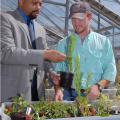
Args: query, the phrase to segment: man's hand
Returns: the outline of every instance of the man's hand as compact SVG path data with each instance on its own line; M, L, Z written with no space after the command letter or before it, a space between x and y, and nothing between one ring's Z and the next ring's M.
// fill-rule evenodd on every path
M43 56L44 59L47 60L54 62L61 62L65 60L66 58L66 56L62 53L59 52L55 50L45 50Z
M63 91L60 89L59 89L55 91L55 101L62 101L63 99Z
M93 85L90 89L88 96L88 100L93 100L97 99L98 95L99 97L100 92L97 85Z

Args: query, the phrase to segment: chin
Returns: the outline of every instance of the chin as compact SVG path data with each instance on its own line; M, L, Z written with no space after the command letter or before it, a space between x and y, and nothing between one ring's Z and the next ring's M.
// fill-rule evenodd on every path
M83 31L77 30L76 29L76 33L78 33L78 34L82 32Z

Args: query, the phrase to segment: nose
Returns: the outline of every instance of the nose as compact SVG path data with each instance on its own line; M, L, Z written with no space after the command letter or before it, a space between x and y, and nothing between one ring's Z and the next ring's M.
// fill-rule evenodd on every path
M78 26L80 23L78 21L74 21L73 25L74 23L74 26Z
M36 6L35 6L37 10L40 10L40 4L36 4Z

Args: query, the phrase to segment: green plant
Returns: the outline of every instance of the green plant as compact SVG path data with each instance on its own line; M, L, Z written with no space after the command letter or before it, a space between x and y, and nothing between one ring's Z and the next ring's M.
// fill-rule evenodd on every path
M116 95L119 96L120 96L120 84L118 82L116 85L117 91Z
M120 86L120 59L119 59L116 64L117 72L116 80L116 84Z
M68 47L68 54L67 58L68 66L68 72L72 72L70 73L74 72L72 70L72 55L74 48L76 40L76 37L73 35L71 35L69 40Z
M79 64L80 60L80 59L78 55L75 57L75 67L74 78L73 82L74 80L74 85L77 92L77 96L76 101L79 113L79 115L84 116L88 116L89 114L88 98L88 94L89 90L88 87L88 83L91 78L91 74L88 74L86 85L85 93L84 94L86 95L82 96L81 93L82 95L81 90L81 81L82 75L80 71L80 62Z
M75 88L78 96L77 95L76 102L78 107L78 111L80 111L80 114L83 116L87 116L88 114L89 109L88 106L88 101L87 96L89 91L88 87L88 83L91 78L91 74L88 74L88 76L86 84L85 96L84 97L80 95L82 94L81 91L81 81L82 75L80 69L80 59L78 55L75 57L75 63L74 61L75 65L75 69L73 72L72 66L73 68L72 63L73 56L72 58L73 51L75 46L76 38L73 34L72 36L71 34L68 47L68 71L74 73L74 77L73 82Z
M96 102L95 106L97 110L97 115L100 116L109 116L110 114L109 113L111 110L112 104L108 97L109 96L104 95L101 93L98 100Z
M111 102L108 98L107 96L101 94L99 99L96 103L92 105L88 105L87 96L84 97L82 96L77 97L76 101L71 104L72 103L67 103L67 104L62 102L58 102L44 101L43 100L36 103L34 103L30 104L26 103L24 99L20 97L21 98L14 98L14 102L13 100L14 106L20 106L16 108L15 107L15 112L24 112L24 114L26 110L25 108L28 106L32 108L31 116L33 120L42 120L54 118L62 118L84 116L96 115L96 109L97 111L97 115L102 116L108 116L110 111L111 111ZM117 103L120 99L118 96L118 98L114 100L115 103L117 99ZM11 110L10 114L14 112L14 110ZM13 105L12 104L12 109L14 109ZM23 110L25 109L25 111Z
M69 105L65 103L59 102L47 102L41 101L41 102L34 104L33 105L34 114L33 117L34 120L38 120L36 114L36 113L39 114L40 118L48 119L53 118L61 118L72 117L70 116L74 117L77 116L77 112L76 105L74 104L69 104Z
M12 105L8 108L5 109L5 113L10 116L10 114L16 112L20 112L27 108L27 106L31 106L30 105L26 100L24 100L22 96L16 96L12 98Z
M78 55L75 57L75 63L74 61L75 65L75 71L73 71L72 66L73 68L72 63L73 56L72 58L73 51L75 46L76 38L73 34L72 36L71 34L68 47L68 66L69 72L74 73L73 83L76 90L78 97L77 95L76 102L78 104L76 104L78 108L78 111L81 112L77 114L81 114L83 116L87 116L88 114L89 109L88 106L88 101L87 96L89 91L88 87L88 83L91 78L91 74L88 74L88 76L86 84L85 96L83 98L81 95L81 81L82 75L80 69L80 59Z
M29 107L29 103L21 96L19 97L14 97L13 100L12 106L13 112L19 112L26 108L28 105Z

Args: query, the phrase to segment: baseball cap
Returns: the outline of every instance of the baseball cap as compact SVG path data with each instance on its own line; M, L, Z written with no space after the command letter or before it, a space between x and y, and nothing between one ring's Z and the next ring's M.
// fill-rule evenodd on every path
M77 2L73 4L70 9L70 13L69 18L76 18L83 19L84 17L84 13L88 12L87 11L91 12L91 8L88 2Z

